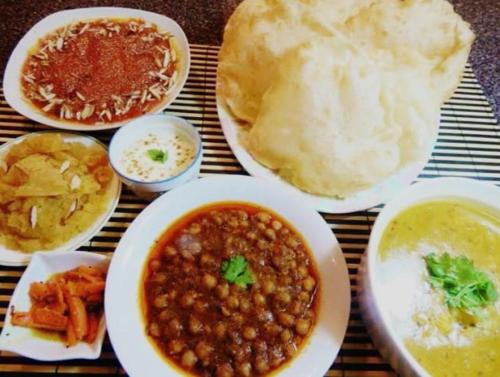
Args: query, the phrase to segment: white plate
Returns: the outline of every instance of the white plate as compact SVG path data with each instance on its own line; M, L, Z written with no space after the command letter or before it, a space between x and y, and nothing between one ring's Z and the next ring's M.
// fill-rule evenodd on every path
M23 96L21 85L21 71L30 49L37 43L38 39L59 28L76 21L81 21L99 18L139 18L156 24L160 30L170 32L176 39L180 50L181 68L179 75L179 79L171 93L153 109L147 113L158 113L165 109L179 94L186 82L190 66L190 53L188 41L183 31L177 23L168 17L151 12L134 9L115 7L93 7L60 11L52 14L41 20L29 30L17 44L8 61L3 80L5 97L10 106L23 115L31 119L46 125L62 129L84 131L92 131L117 128L131 120L97 125L89 125L68 121L63 121L49 117L32 105Z
M102 255L75 251L71 253L39 253L35 254L17 285L12 297L5 317L3 329L0 335L0 350L14 352L23 356L42 361L52 361L74 359L97 359L100 355L105 332L105 322L104 318L100 321L97 338L94 343L90 344L83 342L79 342L75 346L67 348L63 341L51 340L34 335L31 329L11 325L11 311L13 306L18 311L28 311L32 305L28 294L31 283L48 280L54 273L67 271L84 264L94 266L108 264L108 259Z
M227 108L220 94L219 86L217 84L217 110L223 132L227 141L235 156L248 173L253 176L268 179L283 187L291 188L309 201L312 206L317 210L326 213L347 213L365 210L385 202L409 185L415 180L426 165L427 161L411 164L372 188L360 191L344 199L337 199L325 196L310 194L302 191L283 179L272 170L264 166L254 159L245 147L242 138L246 131L238 123ZM429 150L427 155L431 155L431 150Z
M280 377L306 377L323 376L335 359L344 338L350 309L350 283L345 261L339 245L330 228L317 212L313 210L301 196L261 179L239 176L220 176L200 179L166 193L151 204L137 217L127 230L114 253L108 274L105 298L105 309L108 332L115 351L122 365L130 376L177 376L179 372L161 357L147 338L139 298L142 271L151 246L166 228L187 212L209 203L225 201L241 201L257 204L278 213L297 229L307 242L317 263L321 282L321 289L318 321L305 348L288 364L278 372Z
M56 249L40 251L44 253L48 253L73 250L78 248L94 236L107 222L113 213L119 201L121 192L121 183L118 176L114 173L112 181L109 188L112 194L108 207L104 213L95 221L94 225ZM5 246L0 244L0 265L13 266L20 266L28 264L34 252L30 253L26 253L15 250L9 249ZM67 142L78 142L88 146L93 145L100 145L106 152L106 147L96 139L86 136L76 134L59 132ZM36 132L24 135L4 144L0 148L0 160L14 144L18 144L26 138L40 134L45 132Z

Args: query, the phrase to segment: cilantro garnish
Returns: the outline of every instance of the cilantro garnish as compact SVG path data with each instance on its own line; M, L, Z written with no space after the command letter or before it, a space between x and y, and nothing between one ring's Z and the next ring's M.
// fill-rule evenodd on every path
M254 281L250 270L247 262L243 256L235 256L223 262L221 268L221 273L225 280L245 288L249 284L253 284Z
M434 252L424 257L429 275L429 280L433 287L442 289L444 293L445 301L448 307L457 309L473 315L479 314L479 309L495 303L498 298L498 294L492 280L483 272L474 266L473 262L464 256L452 257L447 253L437 256Z
M154 161L162 163L164 163L167 161L168 157L168 151L164 151L157 149L151 149L147 151L148 156Z

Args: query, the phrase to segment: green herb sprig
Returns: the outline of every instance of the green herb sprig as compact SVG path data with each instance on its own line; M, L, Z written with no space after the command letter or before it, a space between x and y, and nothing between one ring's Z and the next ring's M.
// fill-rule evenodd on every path
M223 262L221 266L221 273L224 279L231 283L238 285L245 288L250 284L254 283L253 277L247 263L246 259L242 256L235 256Z
M147 152L148 156L154 161L157 162L164 163L167 161L168 157L168 151L163 151L159 149L149 149Z
M447 252L439 256L435 253L431 253L424 257L429 275L429 280L433 287L442 289L444 293L445 301L448 307L457 309L473 315L479 315L479 310L495 303L498 298L498 294L493 282L487 274L475 267L472 261L465 256L451 257Z

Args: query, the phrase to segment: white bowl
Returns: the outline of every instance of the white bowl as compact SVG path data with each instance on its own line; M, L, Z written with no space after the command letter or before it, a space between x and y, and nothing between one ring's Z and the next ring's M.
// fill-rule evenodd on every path
M322 377L333 362L339 350L346 330L350 306L350 284L345 261L341 249L330 228L318 213L308 206L300 196L264 180L241 176L220 176L200 179L163 195L147 207L128 228L115 251L108 274L105 301L106 320L111 341L116 354L127 373L132 376L178 376L178 370L165 361L147 338L139 298L142 287L141 275L151 247L164 230L184 214L209 203L225 201L240 201L257 204L278 213L298 230L310 247L319 270L321 286L318 321L305 348L288 364L276 373L281 377Z
M160 114L156 115L144 116L131 122L117 131L112 138L109 147L109 156L111 165L123 182L127 185L139 196L146 199L151 199L156 197L160 194L179 186L198 177L203 153L202 140L196 128L184 119L169 115ZM134 142L145 137L150 133L157 134L171 133L172 132L177 132L185 136L194 145L196 152L195 157L189 166L184 170L175 176L163 180L147 182L134 179L127 175L120 163L120 160L125 150L132 146Z
M32 359L43 361L52 361L74 359L97 359L100 355L105 332L105 319L101 319L96 340L91 344L80 342L69 348L61 341L34 336L32 330L25 328L11 325L11 311L14 306L16 311L28 311L31 306L31 302L28 294L31 283L48 280L53 274L69 270L84 264L94 266L108 264L108 259L102 255L86 252L75 251L71 253L64 252L47 254L43 253L36 253L18 283L13 294L6 314L2 331L0 335L0 350L13 352Z
M108 205L105 212L95 220L94 224L84 231L77 235L64 244L52 250L39 250L44 253L65 252L77 249L82 245L89 241L95 234L97 234L108 221L114 212L118 204L120 198L122 186L118 176L114 174L109 188L111 195ZM27 138L46 133L56 133L60 134L65 142L77 142L87 146L99 146L106 152L106 146L98 140L92 137L68 132L46 131L40 131L23 135L0 146L0 160L6 155L12 146L21 142ZM15 266L27 265L32 257L33 253L24 252L17 250L10 249L3 245L0 245L0 265Z
M139 18L157 25L160 30L169 32L176 38L177 46L180 50L179 58L181 63L178 80L170 94L153 109L148 113L155 113L160 112L176 99L188 78L190 66L190 51L188 41L183 31L175 21L165 16L156 13L135 9L116 7L93 7L60 11L47 16L32 27L18 43L11 55L7 64L3 80L4 93L6 100L12 108L26 117L46 125L62 129L85 131L91 131L117 128L131 120L97 125L89 125L67 120L63 121L46 116L43 112L34 107L23 95L21 84L21 71L30 50L40 38L57 29L76 21L82 21L100 18Z
M376 289L382 285L377 284L377 261L380 242L387 226L397 215L406 209L420 203L435 199L458 198L476 202L500 211L500 188L492 184L465 178L437 178L412 185L398 197L387 204L380 213L373 227L366 253L363 257L361 266L359 270L359 277L360 285L359 292L361 311L366 324L375 344L381 353L397 372L403 376L430 376L407 350L401 337L397 335L391 324L388 311L381 304L384 293L381 289Z

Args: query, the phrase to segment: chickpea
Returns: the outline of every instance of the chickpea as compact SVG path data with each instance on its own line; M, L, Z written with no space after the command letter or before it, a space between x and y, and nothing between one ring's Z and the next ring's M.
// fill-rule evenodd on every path
M287 343L284 348L285 348L285 354L289 357L291 357L296 353L297 349L296 345L292 342L288 343Z
M181 323L177 318L174 318L170 320L168 324L168 329L171 334L180 334L183 329L183 327Z
M293 249L297 248L299 246L299 242L294 236L291 236L287 237L285 242L287 246L288 246Z
M181 298L180 303L183 308L188 308L194 305L195 301L195 294L192 292L186 292Z
M227 304L230 309L237 309L239 306L239 299L235 296L229 296L227 299Z
M276 220L273 220L271 224L272 228L276 231L279 231L282 227L282 223Z
M237 214L238 214L239 219L243 221L248 219L249 218L248 213L242 210L238 210Z
M149 332L151 336L156 337L160 337L161 333L161 330L159 324L156 322L152 322L149 327Z
M268 247L268 242L262 239L259 239L257 242L257 248L262 251L266 250Z
M199 234L201 232L201 228L200 224L196 223L192 223L188 231L190 234L195 235Z
M264 281L262 287L264 294L269 295L275 292L275 284L270 280L266 280L268 281Z
M237 228L239 224L238 220L234 218L231 218L228 223L229 226L233 228Z
M173 256L177 255L177 251L175 247L171 246L167 246L164 251L165 256L170 257L175 257Z
M308 292L304 291L302 292L298 295L299 300L301 300L303 302L309 302L310 300L310 294Z
M290 330L286 329L282 331L280 335L280 339L284 342L287 342L292 338L292 334Z
M153 305L156 307L154 308L160 309L164 308L168 306L168 295L164 294L162 295L156 296L153 302Z
M224 316L229 317L231 315L231 311L224 305L221 306L221 311Z
M311 291L314 289L316 283L314 279L310 276L303 280L302 286L303 284L304 289L310 292Z
M237 370L241 376L246 377L250 377L252 373L252 367L250 363L249 362L245 362L237 365Z
M200 256L200 262L202 266L206 266L213 265L215 262L215 260L213 256L205 253Z
M231 317L232 321L239 326L241 326L245 321L245 319L242 314L238 313L234 313Z
M226 329L227 329L225 324L221 322L220 322L215 325L214 332L217 338L222 338L224 337L226 333Z
M256 305L265 305L266 301L265 297L261 294L259 293L255 293L253 296L253 300Z
M213 289L217 284L217 278L210 274L206 273L205 273L202 279L202 282L205 288L209 289Z
M162 272L156 272L153 276L152 280L156 283L161 284L165 283L166 282L168 278L166 273Z
M254 240L257 239L257 234L255 232L251 231L250 231L246 233L246 238L250 240Z
M260 212L256 214L256 216L258 220L259 221L265 224L266 224L270 223L271 219L271 215L265 212Z
M225 283L220 283L216 288L216 292L217 296L221 299L225 299L229 294L229 286L228 284L224 282Z
M276 238L276 234L274 230L269 228L267 228L264 232L264 234L269 240L274 241Z
M201 342L198 342L195 348L195 352L199 359L203 360L207 360L214 349L211 345L204 341L199 341Z
M295 322L295 318L290 314L286 313L279 313L278 316L278 320L280 324L286 327L290 327L294 326Z
M270 336L275 336L281 333L282 329L283 328L279 325L275 323L269 323L265 325L264 328L267 334L272 335Z
M284 304L288 304L291 300L291 296L288 292L284 291L280 291L275 295L275 299Z
M309 274L307 267L303 265L302 265L298 267L298 271L299 275L303 278L306 278Z
M292 302L288 309L293 315L299 315L302 311L303 309L302 304L301 302L296 300Z
M168 345L169 351L172 354L178 354L184 349L185 345L183 341L174 339L175 340L171 340Z
M186 367L187 368L191 368L195 365L198 360L197 356L195 354L192 350L188 350L184 352L182 356L181 361L182 366Z
M167 321L172 318L174 314L171 309L167 309L169 308L165 309L160 312L159 319L162 321Z
M246 298L242 298L240 301L240 311L243 313L249 313L251 309L251 305L250 301Z
M201 300L197 300L194 305L193 307L195 312L200 313L202 313L206 311L208 307L208 304L205 302Z
M217 367L216 376L219 377L233 377L234 375L234 371L232 367L229 363L225 363Z
M298 319L300 320L297 320L295 327L296 332L300 335L306 335L308 332L310 327L310 323L308 320L302 319Z
M189 332L190 330L191 334L196 335L202 332L203 330L203 326L202 322L195 317L193 316L191 316L189 320Z
M243 335L244 339L249 340L253 340L256 338L257 334L257 332L255 328L249 326L245 326L243 330Z
M161 266L161 264L160 260L156 259L154 259L150 261L150 269L155 272L159 270Z
M265 231L266 227L264 223L259 223L258 222L257 227L260 231Z
M254 366L257 372L261 374L262 374L266 373L269 369L269 366L267 361L264 357L260 356L257 356L255 359Z

